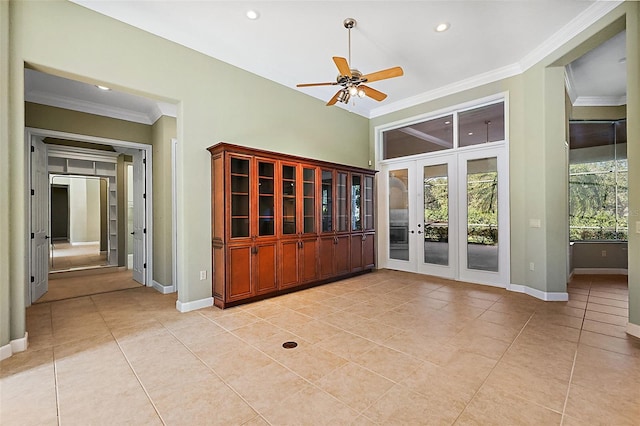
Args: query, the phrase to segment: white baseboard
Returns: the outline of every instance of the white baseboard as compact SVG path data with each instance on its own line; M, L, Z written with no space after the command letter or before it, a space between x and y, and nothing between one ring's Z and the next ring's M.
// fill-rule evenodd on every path
M166 286L161 284L154 280L152 280L152 287L162 294L167 294L176 292L175 286L171 285L172 286Z
M133 254L128 254L127 259L127 269L133 269Z
M593 275L628 275L628 269L622 268L574 268L573 273L577 275L586 275L584 274Z
M537 289L522 285L512 284L507 285L507 290L526 294L537 298L546 301L568 301L568 292L545 292Z
M94 245L101 243L99 242L101 241L86 241L84 242L71 242L71 245L74 246Z
M9 343L1 347L0 348L0 361L10 357L15 353L25 351L28 347L28 332L25 332L25 336L21 338L10 341Z
M212 296L207 298L193 301L189 302L184 302L184 303L179 300L176 301L176 306L177 310L183 313L188 312L199 309L213 306L214 300Z
M640 338L640 325L634 324L629 322L628 324L627 322L626 332L629 334L638 338Z

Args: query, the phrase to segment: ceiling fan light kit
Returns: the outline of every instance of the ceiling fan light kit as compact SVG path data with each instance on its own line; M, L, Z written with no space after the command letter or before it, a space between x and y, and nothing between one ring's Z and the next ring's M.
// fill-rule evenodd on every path
M364 83L372 82L395 77L402 76L403 72L402 67L395 67L363 75L359 70L350 67L351 57L351 29L357 25L357 21L352 18L346 18L343 22L344 27L348 30L349 34L348 46L349 60L341 57L334 56L333 60L339 72L335 82L298 84L296 87L308 87L317 86L338 85L343 87L328 101L327 106L331 106L339 102L347 104L351 98L356 96L361 98L367 96L375 100L380 101L385 99L387 95L363 84Z

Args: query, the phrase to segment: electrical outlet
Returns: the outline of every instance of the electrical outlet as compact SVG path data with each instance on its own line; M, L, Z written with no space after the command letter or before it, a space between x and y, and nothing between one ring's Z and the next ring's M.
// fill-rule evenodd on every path
M607 255L607 251L606 250L602 250L601 252L601 256L604 257L608 256Z
M534 262L530 262L529 267L530 271L534 271L535 269L535 267Z
M200 272L200 280L206 280L207 276L207 271L205 270L201 271Z

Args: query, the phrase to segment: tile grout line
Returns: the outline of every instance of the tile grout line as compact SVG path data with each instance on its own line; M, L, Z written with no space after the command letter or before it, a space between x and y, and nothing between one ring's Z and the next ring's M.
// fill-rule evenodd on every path
M117 339L113 334L112 330L109 326L92 296L89 296L92 302L95 307L97 312L100 316L117 346L125 360L129 368L138 382L138 383L147 397L162 424L166 426L167 424L160 413L156 405L153 401L146 388L139 377L122 347Z
M579 333L578 340L576 344L576 347L571 371L564 402L563 407L561 421L561 426L564 424L566 413L566 409L568 402L569 397L574 373L577 359L580 342L584 325L588 305L591 291L591 282L589 288L589 292L587 295L587 300L583 316L583 319Z

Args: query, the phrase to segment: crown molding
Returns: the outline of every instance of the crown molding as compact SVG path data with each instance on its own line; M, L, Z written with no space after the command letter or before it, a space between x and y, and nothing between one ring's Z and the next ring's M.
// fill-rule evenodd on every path
M414 106L447 96L456 93L467 90L517 75L523 73L518 64L513 64L507 66L486 72L439 88L376 108L372 109L368 118L373 118L377 117Z
M67 109L82 112L103 116L150 125L152 124L150 116L146 114L121 108L105 105L83 100L61 96L39 91L30 91L25 96L25 100L29 102Z
M446 96L506 78L520 74L539 62L603 17L624 2L619 0L610 1L604 0L597 0L596 2L520 60L519 62L481 74L474 76L470 78L395 102L371 110L368 117L370 119L411 107ZM565 74L565 84L567 79Z
M619 106L626 105L627 101L626 94L622 96L578 96L574 101L572 98L572 104L577 107L600 106Z
M563 45L595 23L600 19L624 2L619 0L609 1L597 0L596 2L559 30L520 60L519 64L523 72L542 60Z

